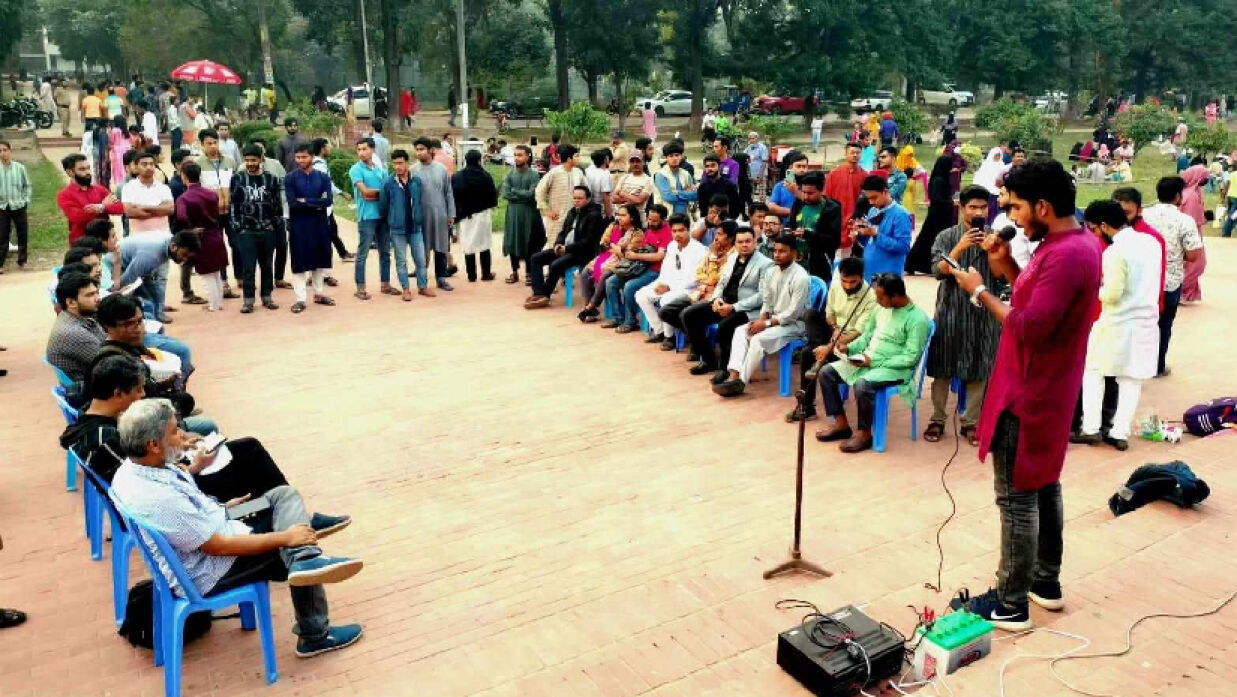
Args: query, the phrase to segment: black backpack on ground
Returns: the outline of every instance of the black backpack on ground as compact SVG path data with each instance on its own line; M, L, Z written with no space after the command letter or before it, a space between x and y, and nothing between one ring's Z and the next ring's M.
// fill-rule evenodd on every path
M153 649L153 583L149 580L141 580L130 589L126 606L125 619L118 631L119 635L127 639L132 645L146 648ZM211 627L212 616L210 612L203 611L190 614L186 619L184 631L184 644L188 645L208 632Z

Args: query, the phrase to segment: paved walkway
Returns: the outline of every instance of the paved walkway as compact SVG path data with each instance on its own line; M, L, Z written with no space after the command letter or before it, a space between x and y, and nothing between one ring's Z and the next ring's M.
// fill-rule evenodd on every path
M906 407L894 408L889 453L844 457L815 441L808 443L804 554L836 571L827 581L798 576L763 582L760 572L783 559L790 535L796 428L781 421L789 401L777 398L773 372L744 398L722 404L679 356L579 323L561 307L535 312L520 310L526 288L459 281L456 292L408 303L383 295L363 304L337 288L338 306L290 314L291 291L278 291L281 311L241 315L234 300L221 315L183 307L168 330L192 344L199 370L191 388L228 436L259 435L313 508L355 516L353 527L328 541L327 551L366 558L364 573L329 590L335 620L364 622L367 635L356 648L306 661L294 658L289 596L281 584L272 589L280 679L273 687L263 684L257 637L224 620L185 653L184 694L216 697L338 696L741 697L808 694L774 664L776 633L797 624L801 613L775 610L778 598L806 598L826 610L853 603L907 633L914 623L906 604L943 606L957 587L987 588L996 562L998 530L989 470L965 443L948 476L960 511L944 534L944 593L923 588L936 574L935 530L950 509L938 480L953 443L909 442ZM28 624L0 633L0 696L163 695L163 679L149 652L128 647L112 626L109 563L90 561L81 523L81 497L63 491L62 422L48 394L52 375L39 361L51 322L42 273L0 277L0 307L5 308L0 409L4 456L0 474L0 605L28 610ZM1237 588L1233 552L1237 439L1188 440L1179 446L1135 442L1128 453L1074 446L1063 477L1068 523L1064 580L1070 608L1058 616L1034 610L1038 623L1091 637L1101 649L1120 648L1127 623L1144 612L1202 610ZM1237 657L1237 605L1207 619L1156 622L1136 632L1133 656L1063 665L1060 672L1091 691L1130 695L1229 695ZM1237 361L1224 343L1237 326L1226 301L1237 291L1237 248L1210 238L1207 304L1182 309L1174 341L1172 378L1147 383L1141 409L1176 415L1195 401L1233 392ZM1213 486L1212 499L1197 512L1156 505L1114 521L1104 503L1135 466L1182 458ZM948 680L954 694L993 697L1002 663L1021 652L1057 652L1074 645L1058 636L1034 635L997 643L994 655ZM1006 671L1008 697L1064 695L1042 662L1017 662ZM935 284L921 277L910 281L914 298L930 304ZM146 572L134 554L134 579Z

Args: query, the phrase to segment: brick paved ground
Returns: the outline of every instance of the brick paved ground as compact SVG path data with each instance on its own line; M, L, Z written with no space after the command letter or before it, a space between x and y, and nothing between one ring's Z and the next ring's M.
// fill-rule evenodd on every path
M355 516L354 526L328 543L329 552L365 557L364 573L329 591L335 620L364 622L367 636L353 649L307 661L294 658L289 598L281 585L273 589L280 680L269 688L262 681L257 638L227 620L185 651L186 695L315 695L666 697L807 695L774 664L775 635L800 617L772 607L778 598L803 597L827 609L852 603L908 632L914 623L906 604L943 606L955 588L987 588L996 562L997 523L989 470L966 444L949 475L960 513L944 535L946 594L924 589L936 572L935 528L949 510L937 476L953 445L908 441L906 408L895 408L889 453L845 457L815 441L808 444L805 554L837 572L833 578L761 580L761 571L782 559L790 534L795 434L772 379L757 383L749 396L723 404L674 355L578 322L561 307L533 313L519 309L526 288L459 282L455 293L406 304L391 296L360 303L338 288L339 306L290 315L291 292L279 291L282 311L209 315L185 306L169 330L192 344L199 370L191 389L229 436L259 435L312 507ZM90 561L81 526L81 498L63 491L63 456L54 439L64 426L47 393L53 378L39 360L51 318L41 272L0 276L8 377L0 379L0 533L0 604L28 610L30 622L0 634L0 696L162 695L162 672L113 633L108 563ZM1212 605L1236 587L1233 439L1190 440L1179 446L1136 442L1128 453L1074 446L1064 475L1068 527L1064 579L1070 607L1060 616L1035 610L1038 623L1091 637L1100 648L1118 648L1130 619L1154 610L1193 610ZM1133 656L1062 665L1060 673L1091 690L1126 695L1229 695L1237 657L1237 606L1207 619L1157 622L1136 634ZM1235 360L1225 345L1237 325L1224 302L1236 289L1233 246L1212 239L1204 305L1182 309L1172 356L1174 376L1147 384L1142 404L1172 415L1203 397L1234 393ZM1104 503L1135 465L1184 458L1214 487L1207 506L1188 513L1159 504L1114 521ZM996 654L948 680L956 695L996 696L1000 664L1021 652L1057 652L1072 644L1058 636L1034 635L997 643ZM1050 678L1044 662L1010 665L1005 686L1010 697L1069 694ZM930 304L933 282L915 278L911 294ZM135 553L134 577L146 575Z

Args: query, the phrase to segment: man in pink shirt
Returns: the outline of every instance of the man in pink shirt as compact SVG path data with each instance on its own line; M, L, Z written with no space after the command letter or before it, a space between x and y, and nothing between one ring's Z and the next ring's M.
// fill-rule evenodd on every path
M869 174L858 165L862 147L854 141L846 145L846 162L829 172L826 179L824 193L826 197L838 202L842 210L842 249L848 249L852 246L851 222L862 188L862 183Z
M1010 306L984 287L982 276L973 269L953 271L960 288L1004 325L979 425L980 459L993 453L996 499L1001 518L1001 555L996 588L959 603L1002 629L1017 631L1031 628L1028 599L1049 610L1064 608L1059 578L1063 549L1063 509L1060 480L1075 402L1081 386L1089 333L1094 320L1093 305L1100 285L1101 253L1096 238L1079 228L1075 216L1075 188L1069 173L1056 160L1036 159L1010 171L1004 182L1011 206L1009 216L1039 247L1024 270L1011 257L1008 243L991 234L984 243L993 272L1014 284Z

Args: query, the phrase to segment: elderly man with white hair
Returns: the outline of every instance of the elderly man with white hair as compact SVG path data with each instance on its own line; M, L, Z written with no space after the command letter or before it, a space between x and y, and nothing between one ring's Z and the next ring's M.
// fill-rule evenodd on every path
M325 556L317 540L345 528L352 520L346 516L309 515L298 491L289 486L278 486L249 502L247 495L222 504L199 490L190 472L179 463L185 454L185 435L177 428L174 409L167 399L146 399L133 403L118 420L120 444L127 458L114 475L110 495L120 508L167 539L201 595L207 595L261 580L288 581L296 617L297 657L306 658L349 646L360 639L363 630L359 624L330 626L323 584L344 581L359 572L364 565L360 559ZM164 571L173 592L180 592L176 578ZM158 558L159 554L152 540L142 539ZM199 456L194 466L210 464Z

